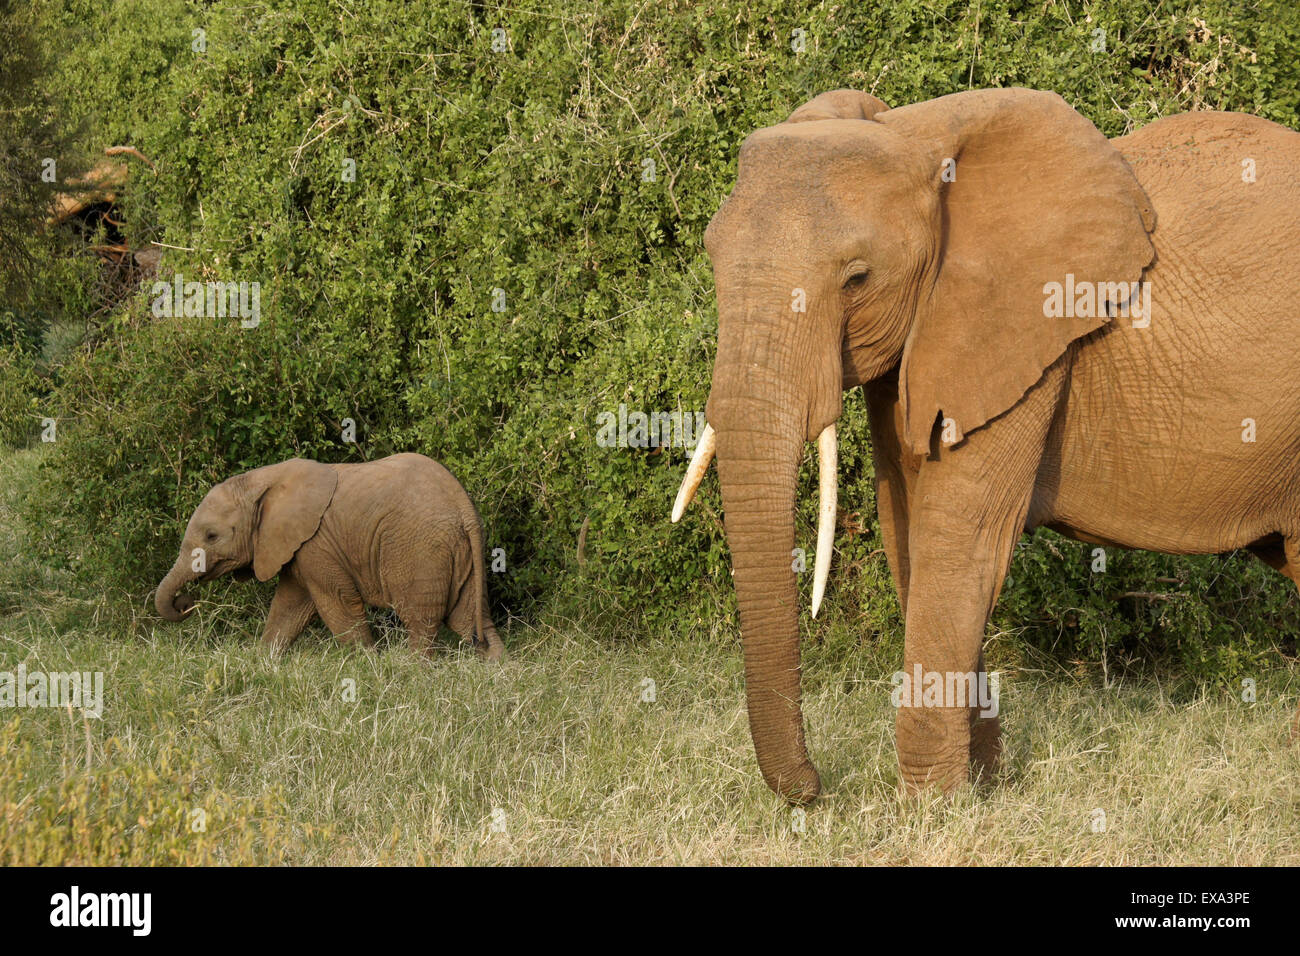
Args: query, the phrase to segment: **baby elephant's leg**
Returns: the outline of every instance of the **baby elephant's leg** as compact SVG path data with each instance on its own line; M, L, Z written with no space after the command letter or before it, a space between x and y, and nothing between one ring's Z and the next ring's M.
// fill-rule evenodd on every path
M283 653L299 635L316 613L316 608L309 593L290 566L281 575L270 609L261 640L263 647L275 654Z
M364 602L355 587L350 584L340 585L327 589L314 583L308 583L308 588L321 619L336 637L344 644L359 643L366 647L373 647L374 641L366 618Z
M498 634L492 621L484 612L484 619L485 641L479 643L479 651L489 660L493 661L500 660L504 655L505 651L503 642Z
M448 618L447 625L463 639L473 641L479 654L489 660L500 660L504 654L504 646L485 608L483 612L483 634L476 636L477 615L474 599L474 590L471 584L465 588L460 599Z
M417 611L407 611L404 615L399 609L399 615L409 631L409 645L411 650L422 654L427 657L433 657L434 645L445 614L445 601L433 602Z

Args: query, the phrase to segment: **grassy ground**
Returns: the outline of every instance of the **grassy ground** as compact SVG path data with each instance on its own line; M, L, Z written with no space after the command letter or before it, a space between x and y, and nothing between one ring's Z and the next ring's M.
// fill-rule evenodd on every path
M200 618L175 627L158 620L146 600L96 593L32 557L9 504L26 487L38 457L28 451L0 459L0 670L103 670L106 702L100 721L71 710L0 710L0 862L585 863L1300 864L1300 753L1286 741L1300 683L1295 668L1262 676L1256 704L1211 689L1176 705L1157 681L1103 685L1051 670L1007 669L1001 687L1008 757L1002 778L982 793L912 802L896 798L890 682L895 656L836 630L806 650L806 707L813 750L828 793L802 816L769 794L758 775L746 726L739 650L733 633L596 636L580 625L512 626L506 635L511 661L493 668L451 644L431 663L409 653L399 632L388 634L377 653L344 649L317 627L281 661L270 661L255 646L261 620L244 597L266 586L209 588Z

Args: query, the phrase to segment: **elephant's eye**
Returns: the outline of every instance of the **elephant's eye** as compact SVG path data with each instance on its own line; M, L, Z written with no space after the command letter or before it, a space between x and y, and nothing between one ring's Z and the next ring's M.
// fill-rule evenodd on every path
M844 291L851 293L859 291L866 283L869 276L869 270L865 269L854 273L845 280L843 286Z
M213 530L209 530L206 534L206 540L211 541L215 540L218 536L217 532Z

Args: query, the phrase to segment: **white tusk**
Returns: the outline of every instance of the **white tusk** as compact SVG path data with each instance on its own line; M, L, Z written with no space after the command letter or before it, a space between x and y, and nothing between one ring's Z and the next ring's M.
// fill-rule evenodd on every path
M698 442L674 503L671 519L673 523L677 523L693 498L714 456L716 448L716 437L711 425L706 424Z
M819 505L818 526L811 613L815 619L822 602L828 577L833 546L837 507L837 443L835 426L833 422L825 428L818 438L819 464Z

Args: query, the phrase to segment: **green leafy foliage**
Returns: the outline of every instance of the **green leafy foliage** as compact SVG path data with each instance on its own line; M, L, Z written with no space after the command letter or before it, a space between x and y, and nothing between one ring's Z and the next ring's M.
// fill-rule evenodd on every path
M709 477L687 521L672 527L667 519L686 450L605 448L595 442L599 412L703 410L716 338L716 313L702 232L733 181L741 139L826 89L857 86L897 105L972 87L1016 85L1056 90L1111 136L1186 108L1239 109L1300 126L1300 19L1285 0L1187 3L894 0L865 6L781 1L554 4L233 2L41 0L37 9L65 52L50 90L70 94L97 125L92 146L129 142L154 160L158 173L134 175L121 205L134 241L165 243L161 276L261 283L261 324L245 330L236 319L155 317L147 286L62 367L54 404L64 427L31 504L47 533L40 546L107 583L144 593L169 563L185 517L208 486L234 472L296 455L343 462L416 449L447 463L481 506L491 547L505 550L508 571L492 576L493 601L520 615L580 607L623 635L640 619L698 629L699 616L734 613L715 481ZM1090 577L1084 552L1040 534L1020 556L997 620L1029 644L1089 658L1171 654L1205 675L1230 675L1300 619L1294 588L1241 560L1115 557L1103 582ZM846 507L829 610L878 631L899 629L875 519L866 415L859 395L846 396L841 501ZM1175 599L1122 598L1153 590L1156 576L1179 580ZM815 501L800 506L800 542L811 550ZM341 440L345 418L357 423L357 443Z
M39 88L52 68L53 52L41 41L39 20L27 4L0 0L0 448L23 445L31 439L43 417L41 410L52 383L51 352L62 352L61 344L81 338L67 323L68 315L85 315L89 310L78 296L89 286L92 274L90 257L75 255L62 234L43 225L52 199L84 170L85 162L76 143L77 124L58 120L59 93Z

